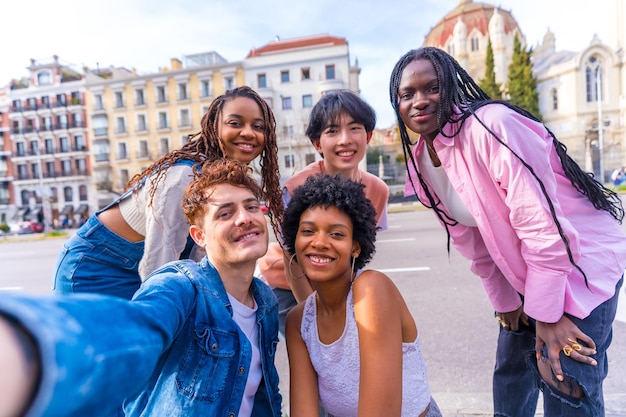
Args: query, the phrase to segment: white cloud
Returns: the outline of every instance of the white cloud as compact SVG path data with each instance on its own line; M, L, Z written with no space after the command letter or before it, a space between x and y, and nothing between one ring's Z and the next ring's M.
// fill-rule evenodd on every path
M346 0L342 1L320 0L303 2L295 0L169 0L165 2L142 0L109 0L105 2L90 0L31 0L27 3L8 0L3 5L3 23L0 27L4 58L0 70L0 85L25 75L31 58L44 61L57 54L63 62L74 64L77 68L119 66L134 68L143 73L157 71L159 67L169 66L169 58L214 50L230 61L242 60L252 48L261 46L279 36L284 39L324 33L347 38L352 62L357 58L361 67L361 88L363 96L377 111L380 127L388 127L395 121L388 97L389 75L397 59L409 50L420 46L429 29L458 4L458 0L415 0L411 2L400 0ZM588 44L596 31L605 42L611 15L608 1L603 8L586 0L500 0L491 2L511 11L525 34L530 46L542 39L548 27L555 33L558 49L580 50Z

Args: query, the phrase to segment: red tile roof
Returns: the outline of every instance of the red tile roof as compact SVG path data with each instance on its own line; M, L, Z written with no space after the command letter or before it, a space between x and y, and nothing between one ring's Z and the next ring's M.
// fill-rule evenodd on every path
M305 37L282 40L276 40L258 48L253 48L248 54L247 58L259 56L263 55L297 49L302 49L315 47L328 46L347 45L347 40L344 38L336 37L325 34Z
M431 30L426 36L423 46L434 46L442 48L445 46L446 42L452 35L459 16L466 25L468 36L474 28L480 31L483 35L487 35L489 22L494 13L495 6L484 3L474 2L467 2L459 5L449 13L435 26ZM498 8L498 13L503 17L504 23L504 29L507 34L517 28L519 30L518 24L512 16L511 12Z

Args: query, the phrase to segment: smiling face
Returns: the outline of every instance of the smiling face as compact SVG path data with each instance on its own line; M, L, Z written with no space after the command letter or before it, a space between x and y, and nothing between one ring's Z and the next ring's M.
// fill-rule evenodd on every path
M367 133L364 125L355 121L348 113L343 112L336 121L325 127L321 134L319 139L314 139L313 144L318 152L323 155L325 167L327 172L332 175L337 173L341 173L350 178L354 176L360 162L364 158L367 145L372 136L372 132Z
M221 118L218 129L218 133L221 140L220 145L225 156L246 163L250 162L261 154L265 143L264 128L265 128L263 116L261 109L255 101L246 97L237 97L225 103L219 116Z
M295 246L298 262L307 276L313 283L331 280L337 278L352 280L351 264L353 255L359 256L360 248L359 244L353 240L353 226L350 217L333 205L328 208L317 206L305 210L300 217L299 227L296 235Z
M398 91L400 116L407 128L427 139L431 140L435 138L438 133L439 129L437 121L437 114L440 97L440 89L435 68L431 61L427 59L420 59L410 62L404 69L401 76Z
M198 244L206 249L207 255L213 264L217 267L221 266L230 267L247 263L254 263L266 253L268 245L268 236L266 222L259 201L249 189L228 184L222 184L214 187L209 192L204 215L201 222L190 227L190 234Z

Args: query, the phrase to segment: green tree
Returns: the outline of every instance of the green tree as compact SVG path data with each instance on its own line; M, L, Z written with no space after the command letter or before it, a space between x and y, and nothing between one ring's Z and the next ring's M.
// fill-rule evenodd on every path
M488 40L485 63L485 76L481 81L479 85L490 97L496 99L500 99L502 94L501 91L501 84L497 83L496 80L494 66L495 68L493 51L491 41L489 38Z
M537 89L537 80L532 71L532 48L527 49L523 48L517 34L514 39L514 45L512 61L509 66L508 75L508 90L509 100L511 103L523 108L540 119L541 115L539 109L539 99Z

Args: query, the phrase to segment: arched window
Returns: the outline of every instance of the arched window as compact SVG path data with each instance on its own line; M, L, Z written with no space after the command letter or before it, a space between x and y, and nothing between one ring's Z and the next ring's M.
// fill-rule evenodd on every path
M479 40L478 36L474 34L471 38L471 51L478 51L479 49Z
M64 187L64 199L66 203L71 203L73 200L73 192L72 188L68 186L69 187Z
M88 198L88 194L87 187L84 185L80 185L79 188L79 199L82 201L86 201Z
M604 72L602 68L602 61L595 56L591 56L587 61L585 66L586 88L586 100L588 103L600 101L602 100L602 87L604 84L603 75L604 77Z
M558 110L558 93L556 88L553 88L551 91L552 105L552 110Z

